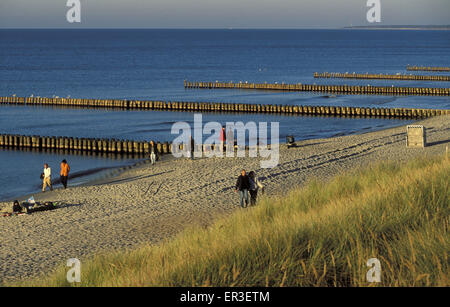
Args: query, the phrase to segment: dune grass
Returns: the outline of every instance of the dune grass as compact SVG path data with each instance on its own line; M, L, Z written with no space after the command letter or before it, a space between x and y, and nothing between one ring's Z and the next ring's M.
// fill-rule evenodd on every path
M282 198L262 198L257 206L237 212L205 229L198 227L187 229L168 242L155 246L144 246L136 250L95 256L82 262L82 282L76 286L316 286L449 286L449 189L450 161L444 157L416 160L404 165L393 163L383 163L340 176L327 183L316 181L288 193ZM23 282L18 285L37 286L68 286L65 266L48 276ZM369 283L366 279L368 258L378 258L381 263L381 283Z

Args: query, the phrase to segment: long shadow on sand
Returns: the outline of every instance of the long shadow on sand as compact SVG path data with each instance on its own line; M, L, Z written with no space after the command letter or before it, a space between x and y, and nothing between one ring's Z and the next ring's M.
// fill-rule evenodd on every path
M316 145L328 143L330 142L314 142L316 143L304 144L295 144L289 145L289 148L300 148Z
M428 143L428 141L426 145L428 148L429 146L433 146L447 143L450 143L450 139L446 139L448 140L436 141L437 142L432 142Z
M145 176L144 175L121 179L109 181L101 182L103 183L97 185L108 184L122 183L127 182L137 180L149 178L161 175L166 174L173 172L173 170L169 170L171 171L162 172Z

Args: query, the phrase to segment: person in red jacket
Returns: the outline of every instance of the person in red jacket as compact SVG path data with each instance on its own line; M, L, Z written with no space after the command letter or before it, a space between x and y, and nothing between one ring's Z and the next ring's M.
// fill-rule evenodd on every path
M65 190L67 187L67 183L70 170L70 167L65 159L64 159L61 164L61 169L60 176L62 185L63 184Z
M219 138L220 144L220 151L223 152L224 150L224 145L226 141L226 136L225 127L222 127L221 131L220 132L220 140Z

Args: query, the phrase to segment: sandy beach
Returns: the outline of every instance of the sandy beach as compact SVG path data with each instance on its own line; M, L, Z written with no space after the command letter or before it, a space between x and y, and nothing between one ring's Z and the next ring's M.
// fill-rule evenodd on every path
M200 225L205 227L219 217L238 209L238 195L234 191L234 185L240 169L254 170L264 185L268 195L283 195L287 191L313 178L328 179L341 172L387 160L406 161L416 156L444 154L450 140L450 115L420 121L427 129L427 148L405 148L406 126L381 131L326 139L317 139L298 142L296 147L287 149L285 145L281 146L279 165L272 169L261 169L258 158L203 158L192 161L188 159L166 159L153 166L147 163L123 172L119 175L87 186L73 187L63 190L58 187L52 192L34 194L36 201L56 201L61 207L56 210L12 217L0 217L0 282L9 281L32 277L47 273L70 258L84 259L96 253L131 248L144 244L154 244L170 238L189 225ZM0 202L0 208L7 204Z

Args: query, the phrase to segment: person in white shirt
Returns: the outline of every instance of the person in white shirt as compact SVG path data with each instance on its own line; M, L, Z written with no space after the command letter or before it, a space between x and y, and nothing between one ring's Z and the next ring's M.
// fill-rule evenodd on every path
M150 155L151 165L154 165L156 162L156 152L157 150L154 142L152 140L150 143L151 148L150 149Z
M45 164L44 164L44 168L43 175L44 173L43 183L43 187L42 192L45 192L48 185L51 191L53 190L51 182L51 169L46 162Z
M250 188L249 187L250 197L250 205L252 206L256 205L258 191L260 188L264 194L264 186L258 179L254 171L251 171L248 176L249 176Z

